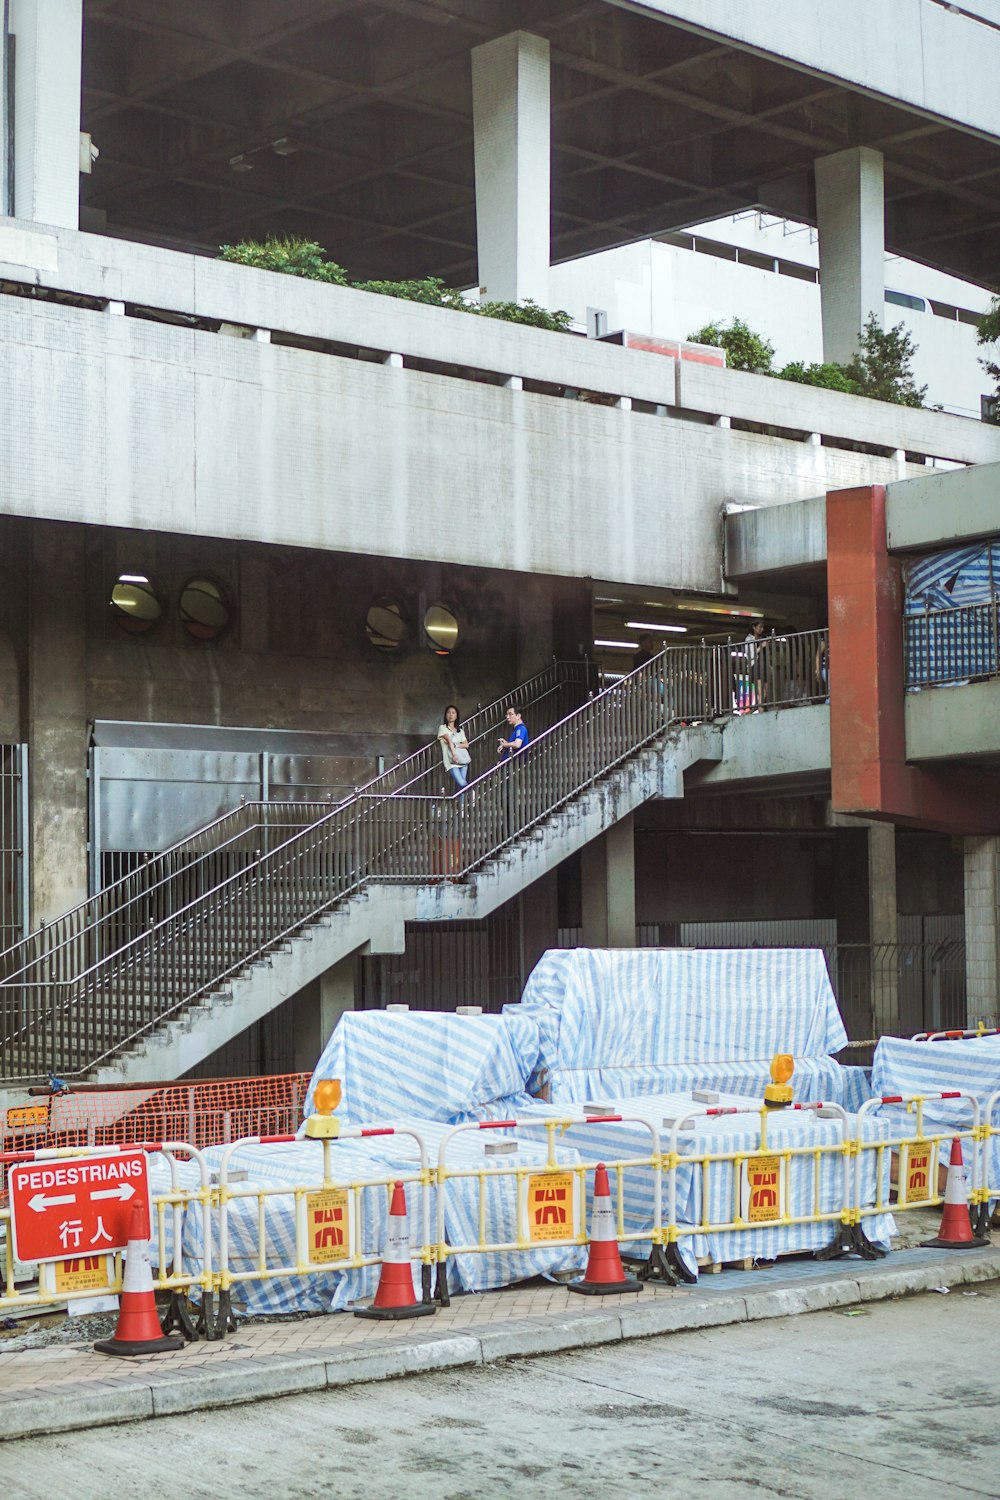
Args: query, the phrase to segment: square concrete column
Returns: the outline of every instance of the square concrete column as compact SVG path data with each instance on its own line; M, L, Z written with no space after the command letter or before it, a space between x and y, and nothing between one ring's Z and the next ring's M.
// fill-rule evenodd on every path
M967 1022L972 1027L982 1018L998 1019L998 985L1000 981L1000 838L993 836L964 838L964 884L967 1002Z
M30 873L32 926L52 920L87 897L87 672L84 579L84 527L39 521L32 527L31 546L27 702L30 790Z
M528 298L547 307L550 251L550 70L548 41L520 30L477 47L472 50L472 68L479 279L486 300L519 301Z
M293 1006L294 1028L293 1051L295 1071L308 1071L314 1068L341 1016L355 1008L358 958L351 953L298 993Z
M814 163L819 237L821 293L824 361L847 363L856 352L859 336L869 315L874 314L880 328L883 324L884 294L884 178L882 153L863 146L818 159Z
M636 935L634 817L630 815L611 826L605 834L587 844L582 851L582 914L583 946L597 948L634 948Z
M898 937L895 825L888 823L871 823L868 832L868 882L869 930L873 953L872 978L872 1004L877 1026L882 1033L894 1034L900 1030L899 996Z
M5 211L21 218L61 227L78 228L79 206L82 0L10 0L10 30L14 38L13 137L13 209L8 205ZM4 145L10 145L6 135L10 116L3 124Z

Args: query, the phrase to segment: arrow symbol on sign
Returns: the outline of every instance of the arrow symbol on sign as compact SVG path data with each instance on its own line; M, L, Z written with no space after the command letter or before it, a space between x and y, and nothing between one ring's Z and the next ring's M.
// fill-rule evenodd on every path
M118 1199L125 1202L134 1195L135 1189L131 1183L123 1182L114 1188L92 1192L90 1196L91 1200L99 1200Z
M47 1197L39 1192L29 1202L29 1206L33 1211L41 1213L48 1207L76 1204L76 1195L54 1196Z

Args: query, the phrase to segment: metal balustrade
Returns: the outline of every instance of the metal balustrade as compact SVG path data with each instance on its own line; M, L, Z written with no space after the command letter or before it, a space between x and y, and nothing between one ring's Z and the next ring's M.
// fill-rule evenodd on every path
M1000 598L995 593L992 599L982 603L903 617L905 686L912 688L1000 676L1000 651L998 645L1000 618Z
M560 719L529 744L448 797L426 792L436 745L412 757L397 789L391 785L396 768L318 818L315 804L250 804L226 816L1 956L6 975L0 982L1 1076L10 1081L41 1077L49 1070L76 1077L219 989L252 964L373 882L423 883L470 874L680 723L730 716L747 706L776 707L814 700L823 690L814 675L826 640L823 631L759 641L753 655L731 646L674 646ZM533 682L547 697L567 686L553 669ZM477 742L500 733L483 709ZM568 675L568 688L579 691L582 679Z

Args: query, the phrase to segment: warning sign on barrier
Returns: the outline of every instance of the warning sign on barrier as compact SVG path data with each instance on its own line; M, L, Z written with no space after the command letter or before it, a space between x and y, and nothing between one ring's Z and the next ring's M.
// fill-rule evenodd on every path
M50 1104L48 1100L43 1104L8 1108L6 1112L6 1130L12 1132L33 1129L46 1129L49 1123L50 1111Z
M527 1187L527 1215L529 1238L534 1242L564 1239L574 1235L576 1219L574 1198L575 1178L572 1172L546 1172L529 1176Z
M334 1188L306 1194L307 1231L310 1262L314 1264L333 1263L351 1258L351 1226L349 1208L349 1194L347 1188Z
M776 1155L759 1155L748 1159L743 1165L741 1187L741 1217L748 1223L763 1223L779 1221L784 1217L784 1176L782 1158Z
M107 1256L93 1256L64 1261L55 1263L55 1289L57 1293L64 1293L88 1290L100 1292L111 1289L110 1263Z
M935 1145L928 1141L915 1141L906 1145L905 1198L906 1203L925 1201L929 1199L931 1192L931 1184L935 1163Z

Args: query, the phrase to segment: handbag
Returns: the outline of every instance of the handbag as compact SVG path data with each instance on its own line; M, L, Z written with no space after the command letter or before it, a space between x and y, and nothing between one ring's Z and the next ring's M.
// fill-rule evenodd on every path
M454 763L458 765L467 765L471 764L471 755L469 750L463 746L457 746L452 748L452 758Z

